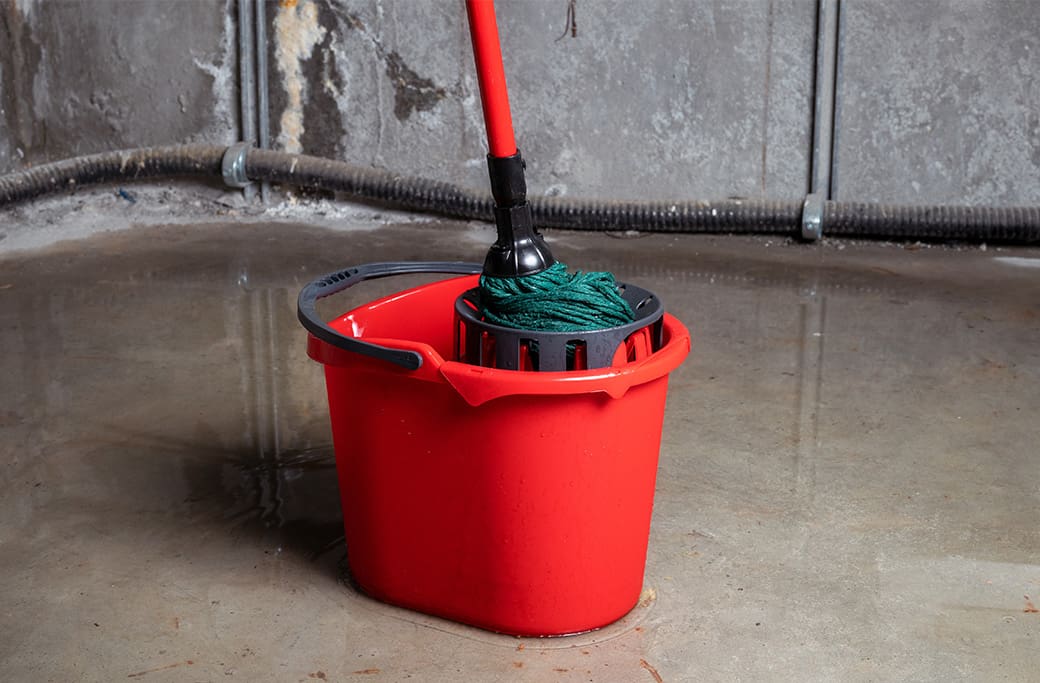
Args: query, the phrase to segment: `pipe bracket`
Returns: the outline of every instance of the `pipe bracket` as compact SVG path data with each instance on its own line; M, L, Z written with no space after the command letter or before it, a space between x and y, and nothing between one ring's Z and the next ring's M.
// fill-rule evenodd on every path
M801 236L803 240L810 241L817 241L821 239L823 235L823 215L825 202L822 193L812 193L807 195L803 204L801 227Z
M226 185L233 188L244 188L252 184L246 174L246 158L251 145L245 142L239 142L229 146L222 157L221 169L223 179Z

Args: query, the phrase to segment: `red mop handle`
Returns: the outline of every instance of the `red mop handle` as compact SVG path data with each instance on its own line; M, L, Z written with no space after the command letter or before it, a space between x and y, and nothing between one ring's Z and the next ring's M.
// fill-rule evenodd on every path
M514 156L517 151L512 122L493 0L466 0L466 5L486 128L491 156L500 158Z

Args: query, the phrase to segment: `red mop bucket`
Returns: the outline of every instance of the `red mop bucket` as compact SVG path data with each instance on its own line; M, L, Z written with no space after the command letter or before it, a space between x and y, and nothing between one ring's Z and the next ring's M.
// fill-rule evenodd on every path
M668 375L688 355L689 332L677 319L664 314L661 348L634 363L585 371L529 372L488 368L453 361L454 303L463 292L477 285L477 276L458 277L407 290L355 309L326 324L315 316L314 300L365 279L407 272L479 272L480 264L372 264L336 273L311 283L300 295L300 318L309 331L308 355L324 364L350 568L357 585L379 600L491 630L516 635L562 635L595 629L619 619L636 605L642 588Z

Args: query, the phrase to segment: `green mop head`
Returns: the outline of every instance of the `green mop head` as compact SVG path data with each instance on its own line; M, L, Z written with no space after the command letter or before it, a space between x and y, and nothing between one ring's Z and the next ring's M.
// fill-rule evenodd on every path
M480 277L481 314L489 322L511 328L556 332L587 331L619 326L633 321L635 317L630 305L619 294L614 276L607 272L582 272L568 273L566 265L556 262L546 269L536 273L513 277L495 277L485 274Z

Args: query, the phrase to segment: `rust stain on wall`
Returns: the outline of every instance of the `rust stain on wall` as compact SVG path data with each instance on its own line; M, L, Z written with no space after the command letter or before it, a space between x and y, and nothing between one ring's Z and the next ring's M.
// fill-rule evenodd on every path
M282 0L275 21L275 60L286 94L286 105L280 117L279 145L286 151L292 153L302 153L301 138L304 132L303 108L306 91L306 81L301 63L310 58L315 48L326 37L327 31L319 22L317 4L309 0L299 4L295 0Z

